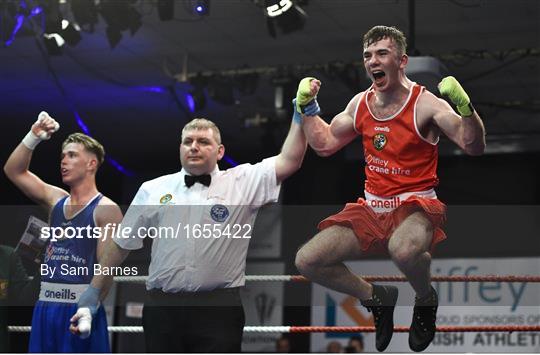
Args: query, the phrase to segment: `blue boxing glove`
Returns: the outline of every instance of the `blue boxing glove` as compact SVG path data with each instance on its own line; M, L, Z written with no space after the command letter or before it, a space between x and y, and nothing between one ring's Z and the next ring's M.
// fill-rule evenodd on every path
M302 124L302 118L300 113L297 108L296 101L297 103L297 99L296 98L292 100L293 108L293 122L300 125Z
M305 116L315 116L320 114L321 110L316 98L315 98L308 103L308 104L303 107L303 112Z

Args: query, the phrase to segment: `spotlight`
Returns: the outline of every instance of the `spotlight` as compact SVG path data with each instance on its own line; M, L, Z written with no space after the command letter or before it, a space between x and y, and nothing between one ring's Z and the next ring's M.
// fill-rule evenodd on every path
M10 46L13 42L17 34L23 25L24 21L28 18L33 17L43 12L43 6L37 5L31 8L27 2L20 0L22 1L0 1L0 41L2 41L6 47Z
M58 56L62 54L62 50L61 48L64 44L65 42L63 38L58 34L57 33L51 34L44 33L43 36L43 41L49 55L54 56Z
M276 37L275 26L279 27L282 33L286 34L303 29L307 15L302 8L292 2L292 0L265 0L265 14L267 17L267 25L269 33L272 37Z
M283 86L276 86L275 89L274 102L274 106L276 110L283 109L284 105L284 100L285 102L284 95L284 91L285 91Z
M76 46L81 40L80 28L77 25L69 23L67 20L62 20L62 30L60 34L67 44L71 46Z
M24 22L25 18L23 14L17 14L15 18L15 21L13 25L12 24L13 29L10 36L7 38L5 38L5 42L4 43L6 47L10 46L12 44L17 33L20 29Z
M80 28L76 25L70 23L65 19L61 21L61 29L60 33L43 33L43 41L49 55L62 55L62 48L66 42L68 45L73 46L77 45L81 41L81 36L79 32Z
M32 9L30 13L30 17L33 17L38 15L42 13L43 12L43 8L40 6L36 6L36 7Z
M282 15L293 7L293 5L292 0L266 0L265 3L266 4L266 8L267 16L272 18L275 17Z
M189 109L191 113L195 112L195 102L193 98L193 96L191 92L188 92L185 96L187 104Z
M194 11L197 15L202 16L208 16L210 12L210 0L196 0L194 4Z

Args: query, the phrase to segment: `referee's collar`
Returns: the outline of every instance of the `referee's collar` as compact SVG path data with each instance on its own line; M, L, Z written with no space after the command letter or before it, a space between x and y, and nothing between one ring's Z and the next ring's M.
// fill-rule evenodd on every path
M220 170L218 165L217 163L214 169L211 173L208 173L214 178ZM183 167L180 172L181 174L181 176L180 176L183 182L183 180L185 175L190 175Z

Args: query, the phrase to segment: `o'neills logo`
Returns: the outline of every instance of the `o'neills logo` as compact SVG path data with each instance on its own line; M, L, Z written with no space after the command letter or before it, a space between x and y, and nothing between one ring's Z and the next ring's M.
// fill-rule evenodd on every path
M380 133L378 134L376 134L373 139L373 144L375 148L375 149L379 151L383 149L387 142L387 138L384 134Z
M76 294L69 289L63 289L59 291L46 290L44 294L46 298L52 299L67 300L75 300L76 298Z
M380 200L378 199L368 200L370 207L375 208L385 208L392 209L396 208L401 204L401 200L399 196L396 196L388 200Z

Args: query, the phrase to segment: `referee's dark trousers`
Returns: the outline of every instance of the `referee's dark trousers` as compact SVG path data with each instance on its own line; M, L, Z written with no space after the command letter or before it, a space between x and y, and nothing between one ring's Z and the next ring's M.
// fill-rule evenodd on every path
M143 323L146 346L146 351L150 353L164 353L168 352L181 353L240 353L245 317L238 288L227 288L210 291L196 292L166 293L159 290L149 290L143 311Z

